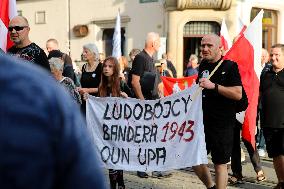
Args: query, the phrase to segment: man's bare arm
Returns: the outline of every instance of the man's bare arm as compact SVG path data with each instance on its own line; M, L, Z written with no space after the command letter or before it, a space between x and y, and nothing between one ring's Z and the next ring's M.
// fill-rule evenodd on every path
M206 78L201 78L199 81L199 83L200 87L208 89L212 89L212 90L216 89L218 92L220 94L226 97L227 98L235 100L240 100L242 96L242 86L238 86L226 87L221 85L216 84L212 82ZM217 85L217 87L215 86Z
M240 100L242 96L242 88L241 86L225 87L221 85L218 85L218 93L230 99L236 100Z
M144 100L144 97L141 89L140 80L140 76L133 74L132 75L132 82L131 80L132 87L137 98Z

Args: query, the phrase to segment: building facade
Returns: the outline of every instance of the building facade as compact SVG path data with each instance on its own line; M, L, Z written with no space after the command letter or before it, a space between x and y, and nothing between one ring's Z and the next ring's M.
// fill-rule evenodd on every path
M146 34L151 31L159 33L163 40L161 51L158 57L166 50L171 52L173 62L177 69L179 77L181 76L187 60L190 54L199 54L200 39L206 34L211 33L219 34L221 26L222 19L225 18L231 39L237 35L240 30L240 20L247 26L260 10L264 8L263 31L263 47L269 49L273 43L284 43L284 17L281 11L284 7L284 1L280 0L174 0L83 0L79 1L75 0L17 0L17 7L20 14L26 17L30 21L31 31L30 35L32 40L44 48L46 40L50 38L55 38L59 41L62 51L69 52L74 60L80 60L83 45L92 42L97 44L100 52L110 55L112 51L112 37L115 25L115 20L118 10L121 16L122 53L127 56L133 47L143 49Z

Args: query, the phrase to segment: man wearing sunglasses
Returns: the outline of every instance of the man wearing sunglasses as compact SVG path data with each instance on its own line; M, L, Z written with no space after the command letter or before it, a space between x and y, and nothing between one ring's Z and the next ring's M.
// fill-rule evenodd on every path
M14 43L14 47L13 45L7 52L12 55L38 65L49 71L50 71L49 63L47 57L45 53L39 46L34 43L31 42L29 38L29 33L30 29L28 21L25 17L20 16L16 16L10 21L8 29L10 38Z

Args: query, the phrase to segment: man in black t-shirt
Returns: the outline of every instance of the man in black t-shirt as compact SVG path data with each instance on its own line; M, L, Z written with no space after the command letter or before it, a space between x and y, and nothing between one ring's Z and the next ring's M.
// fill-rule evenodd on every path
M10 21L8 29L9 31L10 39L14 42L14 46L12 46L9 50L8 48L8 53L14 56L38 65L47 70L50 71L49 63L47 57L45 53L39 46L34 43L31 42L28 35L30 30L29 24L26 18L21 16L16 16Z
M156 99L159 97L158 92L158 84L161 80L160 79L157 71L154 64L153 56L158 50L160 46L160 39L159 34L153 32L149 32L146 39L145 48L137 55L136 55L134 60L132 64L131 75L132 73L131 80L131 85L133 89L135 96L139 99L148 99L146 100L152 99ZM145 87L143 84L146 83Z
M215 169L215 179L217 188L226 188L228 179L227 164L230 160L233 142L233 131L235 123L236 109L236 101L241 99L242 95L242 85L237 63L225 60L209 80L208 76L214 69L222 59L220 37L214 34L210 34L203 37L201 41L201 50L203 57L203 59L199 67L198 82L203 89L202 94L202 99L203 117L205 137L207 152L211 154ZM206 165L194 166L195 172L208 188L215 188L209 171Z
M284 52L284 44L276 44L271 47L271 51L270 55L271 59L272 67L262 74L260 84L260 94L261 98L262 112L261 117L264 137L265 139L267 152L269 157L273 159L274 168L278 179L278 185L275 187L278 189L284 189L284 115Z
M155 67L153 59L153 55L157 52L160 46L160 39L159 34L153 32L149 32L146 37L145 47L142 52L135 56L132 66L131 73L131 82L132 88L136 97L136 98L144 100L145 99L149 100L151 99L155 99L159 98L158 91L158 85L161 81L160 76ZM169 176L171 175L165 172L153 171L153 177L162 177ZM148 177L147 173L137 171L137 175L142 178L146 178Z

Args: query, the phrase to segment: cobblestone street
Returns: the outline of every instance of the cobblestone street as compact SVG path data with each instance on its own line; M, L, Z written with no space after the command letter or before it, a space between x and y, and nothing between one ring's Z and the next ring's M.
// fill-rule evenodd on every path
M172 171L172 177L159 179L150 177L146 179L139 178L136 174L136 172L125 172L125 181L127 189L200 189L205 189L205 187L190 168L186 169ZM252 165L250 161L247 152L246 155L246 159L243 163L243 168L244 182L245 183L233 186L229 186L228 188L236 188L253 189L257 188L258 189L266 189L274 187L277 183L277 179L273 168L273 164L271 159L267 158L262 158L262 164L264 172L267 178L266 181L260 182L256 182L256 175L253 169ZM214 176L213 164L209 164L212 175Z

